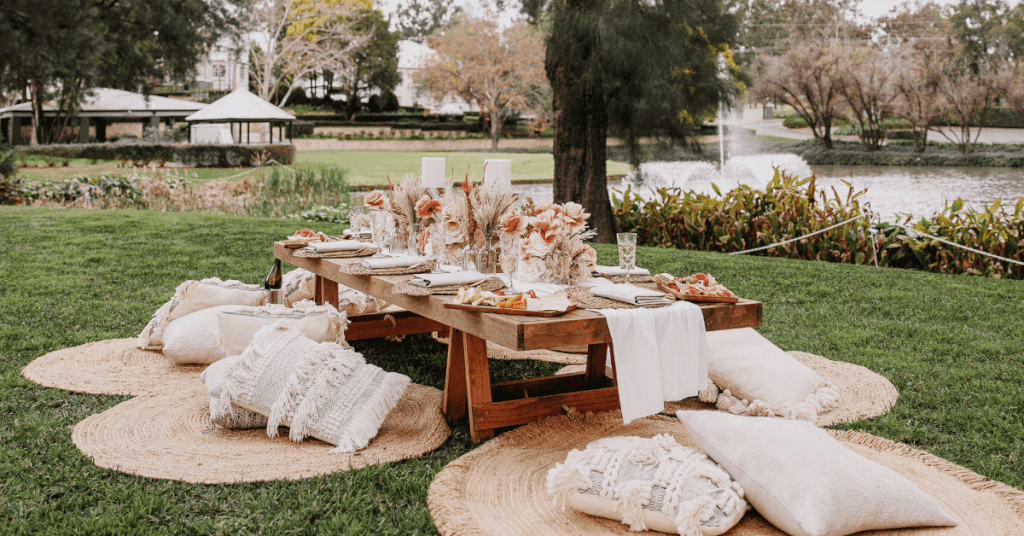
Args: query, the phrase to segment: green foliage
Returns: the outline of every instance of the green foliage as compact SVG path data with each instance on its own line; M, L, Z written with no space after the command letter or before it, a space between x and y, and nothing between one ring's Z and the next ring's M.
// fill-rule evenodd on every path
M21 180L15 176L15 160L18 154L13 149L0 147L0 205L11 205L23 203L23 199L20 194Z
M832 150L823 150L819 144L807 142L797 142L762 144L762 151L776 150L799 155L811 166L826 165L845 165L927 166L948 167L1024 167L1024 145L994 144L978 144L972 146L972 153L966 155L954 145L929 139L927 152L921 153L915 152L912 140L893 140L878 151L868 152L861 143L836 141Z
M1019 267L958 248L947 247L929 239L915 238L898 226L879 222L877 216L861 207L859 200L865 191L855 192L851 185L844 196L835 190L818 189L814 176L802 179L783 175L776 169L775 176L762 192L745 185L718 196L663 189L657 190L657 198L646 202L637 194L628 189L614 199L618 224L623 231L636 232L640 244L708 251L733 252L764 246L817 231L858 216L863 218L818 235L756 253L765 256L859 264L878 264L882 266L919 269L944 273L965 273L1003 277L1024 278L1024 271ZM1023 197L1010 212L1003 210L997 202L982 212L964 209L959 199L941 213L913 224L915 229L1003 257L1024 261L1024 201Z
M288 217L306 222L317 223L325 222L332 223L345 224L349 223L348 216L347 205L336 206L320 206L291 215Z
M335 166L323 166L306 166L292 170L280 168L270 168L264 179L256 189L258 193L247 208L247 214L276 217L284 217L304 211L312 207L322 205L334 206L349 201L349 188L345 170Z
M362 13L362 18L355 24L353 29L356 34L371 32L373 37L367 44L353 52L351 56L353 64L351 76L343 77L341 92L346 96L347 110L350 115L359 111L363 97L370 93L377 92L373 96L380 100L379 95L393 95L393 90L401 81L397 60L399 33L390 31L388 21L380 10L372 9ZM383 110L384 106L377 105L377 111ZM397 99L394 99L394 108L397 109Z
M791 114L784 117L783 127L795 129L804 128L809 128L808 123L801 117L797 114ZM833 128L850 125L849 119L844 116L841 116L833 118L832 123ZM833 129L833 134L838 135L844 135Z
M463 11L462 7L456 4L455 0L403 0L398 5L394 15L396 32L401 38L423 43L427 37L440 30L458 23Z
M90 206L97 208L117 207L121 208L144 207L138 176L114 176L100 175L91 177L77 176L68 181L34 182L25 182L20 191L26 203L30 204L38 200L47 201L57 204L68 204L82 199Z
M985 111L983 116L975 116L970 123L971 126L978 126L996 128L1024 128L1024 115L1017 111L1009 108L990 108ZM959 126L951 112L948 111L943 117L933 123L934 126Z
M186 164L207 167L218 167L253 166L272 159L282 164L290 164L294 161L295 149L291 144L257 145L198 145L176 144L109 144L46 145L30 147L22 145L16 149L21 157L36 156L55 162L66 163L73 159L112 160L138 166L176 161Z
M297 121L292 124L292 133L293 137L303 137L312 136L314 132L315 123L311 121Z

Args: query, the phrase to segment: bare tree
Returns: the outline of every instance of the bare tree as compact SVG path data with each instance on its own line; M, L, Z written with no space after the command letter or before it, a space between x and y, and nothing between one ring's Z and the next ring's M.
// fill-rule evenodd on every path
M358 35L352 28L357 16L356 11L348 2L333 0L255 0L249 13L248 32L264 36L267 40L260 45L252 47L250 64L252 77L260 97L269 101L274 100L279 88L287 88L277 104L284 106L294 90L302 84L303 79L326 70L338 73L348 71L353 65L351 54L369 40L369 34Z
M892 64L878 49L869 47L849 48L842 57L842 69L844 80L840 87L840 91L860 127L858 135L862 143L871 151L879 149L886 136L880 125L884 114L889 111L896 94L892 81L893 77Z
M939 130L940 135L959 146L964 153L972 152L971 146L976 143L982 129L982 120L987 111L992 107L999 92L999 75L990 64L979 64L977 73L964 62L955 60L945 62L939 81L938 88L957 127ZM977 126L972 125L976 120Z
M810 127L815 137L825 149L832 149L831 129L832 121L840 115L842 103L841 90L844 80L840 67L837 46L828 44L802 44L791 48L781 55L768 60L754 91L756 97L763 99L777 99L792 107Z
M520 23L503 32L499 31L495 20L467 15L459 23L442 34L428 38L428 42L437 52L417 74L417 83L432 97L440 101L449 95L456 95L468 102L476 103L490 118L491 149L496 150L503 120L515 113L527 109L531 102L541 102L548 82L544 70L544 44L541 36L525 23Z
M895 75L894 83L897 96L893 103L893 114L907 121L911 126L916 152L925 152L928 132L932 124L943 116L945 105L940 88L940 82L943 64L950 59L945 48L923 41L898 47L894 55Z

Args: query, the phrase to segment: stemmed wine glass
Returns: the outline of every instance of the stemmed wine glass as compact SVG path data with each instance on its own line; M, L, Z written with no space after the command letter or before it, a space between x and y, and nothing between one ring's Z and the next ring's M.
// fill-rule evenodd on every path
M637 233L618 233L617 238L619 257L619 268L626 271L625 283L629 285L630 272L636 268L635 260L636 254L636 245Z
M384 256L384 247L387 224L387 212L381 210L377 210L371 213L371 234L372 240L378 251L373 257L379 257Z
M501 265L501 270L508 274L508 288L513 289L512 277L517 268L518 260L518 253L520 241L519 238L512 234L500 233Z
M355 239L360 239L362 228L362 216L364 216L366 212L366 207L359 205L351 206L348 213L349 217L349 226Z

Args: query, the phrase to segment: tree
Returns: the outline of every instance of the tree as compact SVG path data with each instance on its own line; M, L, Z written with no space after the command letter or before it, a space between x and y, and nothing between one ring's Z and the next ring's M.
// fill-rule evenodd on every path
M893 64L878 50L871 47L848 48L842 59L842 72L844 79L840 87L840 92L860 127L858 135L862 143L871 151L879 149L885 137L881 124L884 114L890 110L890 106L896 95L893 82Z
M915 43L925 39L943 43L950 34L951 24L946 13L947 9L931 1L916 0L912 3L904 3L893 7L889 14L878 19L876 24L877 28L886 39L886 44L896 46L906 43Z
M397 68L398 34L389 30L387 21L379 10L368 10L363 12L359 21L354 25L353 30L358 34L371 34L372 36L363 47L356 49L352 55L352 69L336 76L340 81L346 100L348 114L353 114L359 111L361 101L364 95L375 91L383 94L392 91L402 80Z
M453 26L457 24L463 12L462 8L455 4L455 0L408 0L400 4L394 15L395 29L401 38L423 43L439 29Z
M523 6L534 21L544 18L548 34L545 70L551 84L554 120L555 202L577 201L592 213L590 221L601 242L615 242L616 224L607 189L606 148L609 133L622 138L630 149L632 161L639 162L638 140L643 136L663 136L675 141L692 141L697 128L736 89L719 68L719 53L729 57L737 31L736 18L723 10L721 0L663 0L655 3L643 0L527 0ZM731 63L733 75L739 70Z
M294 90L302 84L303 79L327 70L336 74L345 72L352 68L352 54L369 40L369 34L357 34L353 29L356 11L350 3L340 0L319 1L313 0L254 0L247 21L247 31L265 36L267 41L252 48L250 59L250 73L259 96L268 101L277 100L276 104L284 106ZM284 93L278 101L276 97L279 88L284 88Z
M896 116L905 120L909 123L914 136L915 152L924 152L927 146L927 136L932 124L943 115L945 105L939 88L943 63L947 61L945 47L926 41L918 41L900 46L894 54L896 67L894 83L897 96L893 103L893 111Z
M962 0L952 8L949 18L951 26L950 32L961 47L958 52L975 75L981 73L985 64L990 64L998 60L1020 60L1024 54L1024 7L1019 5L1011 9L1005 0Z
M841 91L844 77L840 67L838 44L812 44L794 46L782 55L769 59L755 89L755 95L764 99L778 99L792 107L811 129L815 137L825 149L832 149L831 128L832 121L841 114Z
M972 144L976 143L982 129L982 119L987 111L993 106L996 96L1000 93L998 71L990 64L975 65L980 69L976 73L969 64L955 58L944 63L944 68L938 80L938 89L957 127L939 131L947 140L958 145L965 154L970 152ZM972 124L975 120L978 124L972 137Z
M488 115L490 122L491 150L497 150L502 123L505 119L526 108L530 93L536 88L545 84L543 68L543 40L526 23L520 23L501 33L493 20L468 16L442 34L431 37L427 42L438 53L427 60L417 74L417 84L426 89L429 95L438 101L455 94L467 102L475 103Z

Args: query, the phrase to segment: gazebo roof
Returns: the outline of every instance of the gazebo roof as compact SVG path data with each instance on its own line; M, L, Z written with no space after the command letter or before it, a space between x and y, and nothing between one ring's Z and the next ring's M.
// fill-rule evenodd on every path
M296 121L295 116L291 115L274 105L251 93L244 88L240 88L209 105L205 108L187 117L185 121L194 122L258 122L281 121Z
M202 110L207 104L152 95L148 96L142 94L110 88L94 88L91 96L85 98L81 106L81 114L85 116L98 115L105 115L109 113L140 114L149 115L155 112L169 112L178 114ZM11 113L31 113L31 102L27 102L0 109L0 114ZM44 111L53 111L55 107L54 103L48 101L44 106Z

